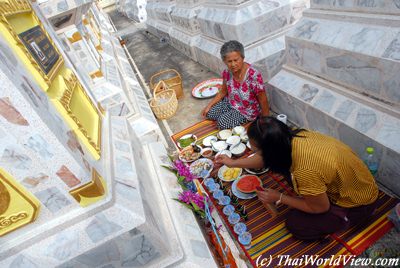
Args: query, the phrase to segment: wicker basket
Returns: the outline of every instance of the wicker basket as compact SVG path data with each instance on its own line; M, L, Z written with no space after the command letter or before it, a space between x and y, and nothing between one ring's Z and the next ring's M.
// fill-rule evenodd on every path
M176 96L176 94L174 90L168 88L168 87L164 81L159 81L153 90L153 98L150 102L150 106L153 112L158 119L167 119L171 117L176 113L178 106L178 102Z
M150 79L150 85L151 89L154 89L155 85L161 80L165 82L169 88L174 90L178 99L182 97L183 97L183 89L181 76L176 70L172 69L168 69L159 72L153 75Z

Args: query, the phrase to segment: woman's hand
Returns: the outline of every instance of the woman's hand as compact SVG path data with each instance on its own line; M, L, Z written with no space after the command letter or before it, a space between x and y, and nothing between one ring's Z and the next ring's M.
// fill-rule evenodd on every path
M211 108L211 106L210 108L208 104L203 110L201 114L203 118L204 117L205 118L207 114Z
M258 191L257 189L256 193L258 197L259 200L263 203L267 203L272 204L279 200L280 196L280 192L272 189L266 189L263 191Z
M218 165L225 165L229 167L233 167L234 165L234 160L233 160L226 155L218 155L215 159L215 163Z

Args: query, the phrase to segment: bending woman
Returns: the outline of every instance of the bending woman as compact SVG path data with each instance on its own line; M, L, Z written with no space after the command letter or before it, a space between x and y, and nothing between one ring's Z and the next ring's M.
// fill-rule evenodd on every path
M378 187L373 177L366 166L352 150L345 144L331 137L316 132L301 129L293 130L275 118L269 117L258 119L249 126L248 134L252 148L258 151L254 157L243 159L233 160L224 156L217 158L217 162L230 166L255 168L268 167L274 172L283 174L298 195L292 196L270 189L263 191L257 191L258 198L263 204L270 203L282 203L292 208L286 217L286 225L289 231L296 237L300 239L311 240L318 239L354 224L360 223L373 214L378 196Z
M261 73L249 64L244 61L244 47L239 41L228 41L222 45L220 52L221 57L228 69L222 72L223 83L221 91L215 96L202 112L202 116L212 120L216 120L219 129L225 129L234 127L255 119L260 114L266 117L269 113L269 106L264 87Z

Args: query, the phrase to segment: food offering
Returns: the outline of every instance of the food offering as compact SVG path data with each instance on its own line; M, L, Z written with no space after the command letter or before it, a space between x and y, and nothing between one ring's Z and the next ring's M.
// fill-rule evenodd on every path
M191 164L190 166L190 170L193 175L197 177L204 178L210 177L209 176L213 168L213 163L211 160L204 158L201 159L199 159Z
M223 81L221 78L213 78L215 79L210 79L202 82L196 85L192 90L192 95L196 98L210 98L216 95L222 87Z
M257 188L262 186L262 183L259 177L254 175L245 175L238 179L237 184L237 189L241 192L247 194L249 194L255 192Z
M188 146L183 149L179 152L179 159L183 161L184 162L192 162L200 158L201 154L201 147L197 146Z
M242 171L242 169L240 168L230 168L224 165L219 169L218 176L222 181L230 182L235 180L236 179L241 175Z
M211 148L205 147L207 148L203 148L200 153L201 153L201 156L206 158L210 158L212 157L214 152L213 151Z
M195 143L197 141L197 137L195 135L191 134L188 134L183 136L178 140L177 144L179 148L183 148L187 147L193 143Z
M246 129L242 126L238 126L234 127L232 131L233 135L240 135L238 136L246 134Z

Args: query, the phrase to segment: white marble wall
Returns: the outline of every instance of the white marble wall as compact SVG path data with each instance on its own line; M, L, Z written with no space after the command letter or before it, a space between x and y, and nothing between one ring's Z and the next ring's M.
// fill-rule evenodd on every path
M116 7L117 5L117 10L127 17L137 22L145 22L147 19L147 14L146 10L147 0L121 0L117 2Z
M199 25L202 33L196 46L195 51L198 56L198 61L212 70L219 73L224 67L222 63L216 63L220 60L219 49L221 44L226 41L231 40L238 40L244 44L247 61L254 64L263 74L265 81L277 73L285 59L283 36L285 32L299 20L304 9L309 5L309 1L281 0L283 1L256 1L252 0L240 5L235 1L220 1L222 5L217 5L213 2L207 1L198 16Z
M396 0L370 0L366 1L354 0L339 1L335 0L311 0L311 7L317 9L317 8L329 10L339 11L360 12L370 13L393 14L400 14L400 2Z
M385 15L389 7L395 12L393 1L316 1L312 2L312 8L304 13L304 18L286 35L287 64L270 82L270 90L272 109L279 113L285 113L291 121L302 126L329 134L340 139L350 146L361 156L367 146L373 146L380 160L380 166L377 179L383 186L400 195L399 177L400 167L394 163L400 160L400 96L399 92L400 50L398 44L398 37L400 33L400 19ZM343 11L352 11L352 13L343 13Z

